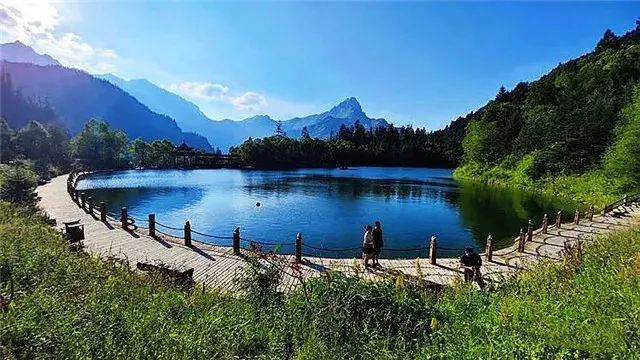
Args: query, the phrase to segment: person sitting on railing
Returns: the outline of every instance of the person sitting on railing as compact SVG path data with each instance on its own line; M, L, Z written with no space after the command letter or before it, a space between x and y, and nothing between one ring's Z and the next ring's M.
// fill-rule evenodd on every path
M479 254L474 252L473 248L467 247L464 251L464 255L460 259L460 265L464 270L464 278L465 282L469 282L476 281L482 290L484 287L484 281L483 281L480 269L482 265L482 260Z
M365 268L369 268L369 260L373 257L374 251L374 243L373 238L372 229L371 225L366 225L364 234L363 239L363 259Z

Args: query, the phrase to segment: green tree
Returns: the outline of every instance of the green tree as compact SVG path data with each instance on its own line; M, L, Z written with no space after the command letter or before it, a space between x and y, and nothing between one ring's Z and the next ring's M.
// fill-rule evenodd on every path
M640 188L640 86L636 86L633 97L632 102L623 109L620 123L616 130L616 139L614 144L605 156L605 168L610 178L618 181L622 191Z
M35 192L38 176L27 164L20 163L9 165L0 164L0 200L6 201L23 206L28 206L32 207L36 205L37 197Z
M151 143L150 156L150 164L156 167L169 167L174 165L175 160L173 154L174 149L174 145L170 141L166 140L156 140Z
M474 120L469 123L467 127L467 134L462 142L462 146L464 150L465 158L465 162L488 163L491 159L489 154L492 144L492 140L496 138L498 133L497 123L493 122L486 124L480 120Z
M0 163L5 163L13 159L15 155L14 142L14 138L15 134L14 132L5 120L5 119L0 117Z
M127 138L123 131L119 130L111 130L105 122L92 119L85 124L85 125L77 136L72 139L72 149L73 155L90 167L95 168L119 168L127 165Z
M619 39L612 30L608 29L607 29L603 35L601 39L597 44L595 50L597 52L603 51L609 48L614 48L618 46L619 44Z
M27 125L16 134L16 140L17 150L27 158L37 160L48 160L50 153L50 146L49 131L40 123L36 121L30 121Z
M139 167L144 167L149 166L151 157L151 146L140 138L138 138L129 144L129 152L131 155L132 161L134 166Z
M301 140L307 140L311 138L311 137L308 130L307 126L304 126L301 131Z
M49 135L49 160L52 165L63 171L69 166L71 154L70 151L70 139L68 134L62 127L55 125L51 125L47 127Z

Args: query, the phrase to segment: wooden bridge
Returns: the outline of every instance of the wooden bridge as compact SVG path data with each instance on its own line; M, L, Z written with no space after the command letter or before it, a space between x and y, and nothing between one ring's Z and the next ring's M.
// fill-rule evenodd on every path
M84 249L91 254L104 257L114 257L128 260L132 268L136 268L136 263L163 264L175 269L193 269L193 279L204 287L231 290L236 287L234 280L247 264L246 259L253 251L250 247L235 247L216 246L191 240L191 224L185 224L185 237L179 237L163 234L159 230L132 226L133 220L125 213L122 219L109 215L89 198L75 190L76 176L65 176L55 178L37 189L40 199L39 207L57 221L60 231L64 222L79 220L84 226L85 238L83 242ZM555 222L545 216L541 228L534 230L532 223L517 236L512 246L494 251L490 239L484 252L483 277L487 282L496 282L509 277L543 259L561 260L564 249L578 243L587 242L597 235L635 226L640 219L640 196L626 198L607 208L601 214L593 214L593 206L587 214L576 213L572 222L562 222L561 216L555 217ZM284 269L282 289L286 291L298 285L305 279L326 273L329 269L359 276L371 280L394 279L401 274L420 278L435 285L449 285L463 277L458 265L458 258L436 258L437 242L434 238L428 253L425 249L424 258L410 259L380 259L382 268L368 271L362 268L358 259L305 256L301 237L296 243L296 255L275 255L269 259L285 264Z

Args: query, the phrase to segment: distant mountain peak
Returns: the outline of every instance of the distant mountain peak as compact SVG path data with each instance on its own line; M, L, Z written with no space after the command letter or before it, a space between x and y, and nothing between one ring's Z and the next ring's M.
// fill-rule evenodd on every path
M272 119L269 115L265 114L258 114L243 120L258 119Z
M358 100L354 97L349 97L330 110L327 115L337 118L341 118L364 117L365 115Z
M41 66L54 65L61 65L58 61L54 59L49 55L37 53L34 49L17 40L9 43L0 44L0 60L3 60L11 62L24 63L29 63Z

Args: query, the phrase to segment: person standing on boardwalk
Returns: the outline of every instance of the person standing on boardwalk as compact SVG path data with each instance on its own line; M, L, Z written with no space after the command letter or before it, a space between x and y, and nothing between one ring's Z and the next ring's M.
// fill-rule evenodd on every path
M363 238L363 256L364 264L365 268L369 266L369 261L372 257L374 253L374 244L372 230L374 229L368 224L365 228L365 232Z
M482 290L484 287L484 281L483 281L480 269L482 265L482 260L479 254L474 252L473 248L467 247L464 254L460 260L460 265L464 271L464 278L465 282L469 282L476 281Z
M380 222L376 220L374 229L372 231L373 243L374 249L373 258L374 266L381 266L379 262L379 256L381 252L383 245L383 234Z

